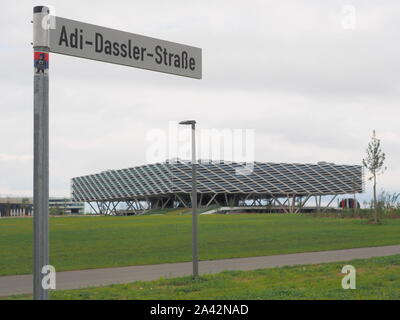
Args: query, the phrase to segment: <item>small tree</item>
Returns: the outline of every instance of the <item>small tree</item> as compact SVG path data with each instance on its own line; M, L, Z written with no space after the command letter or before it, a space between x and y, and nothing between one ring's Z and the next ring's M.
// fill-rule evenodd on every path
M365 159L363 159L363 164L365 168L367 168L371 175L368 179L373 181L373 196L374 218L374 222L378 224L378 210L377 205L376 186L376 182L378 174L383 174L386 168L383 167L386 156L384 152L382 151L380 143L380 139L376 138L375 130L373 130L373 135L371 140L369 143L366 151L367 155Z

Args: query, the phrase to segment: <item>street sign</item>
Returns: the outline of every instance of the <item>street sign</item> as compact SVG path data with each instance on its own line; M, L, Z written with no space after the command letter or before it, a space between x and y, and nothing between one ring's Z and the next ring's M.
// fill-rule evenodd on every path
M134 67L194 78L201 79L202 75L202 52L200 48L180 44L126 32L63 18L55 17L55 28L50 28L50 51L56 53Z
M139 68L198 79L202 79L202 52L199 48L93 25L50 15L50 9L46 6L34 6L33 11L33 52L34 80L34 174L34 221L33 284L33 294L35 300L48 300L48 287L44 286L45 277L43 272L49 265L49 230L48 226L49 214L49 64L49 52L51 52L100 61Z

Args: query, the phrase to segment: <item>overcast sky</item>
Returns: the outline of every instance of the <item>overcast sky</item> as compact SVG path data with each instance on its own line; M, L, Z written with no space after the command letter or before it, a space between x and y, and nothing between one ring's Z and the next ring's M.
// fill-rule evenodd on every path
M256 161L315 163L322 160L342 164L360 164L374 128L387 154L387 172L380 178L379 187L399 192L400 160L399 140L400 48L398 39L400 27L400 2L395 0L325 1L264 1L177 0L161 1L69 1L51 1L58 16L195 46L203 49L203 80L198 80L54 54L50 58L50 196L69 196L70 178L109 169L129 167L146 163L147 133L154 128L167 130L169 121L196 118L199 128L255 129L255 157ZM0 129L0 195L32 195L33 109L32 24L32 7L41 3L29 1L19 1L3 7L0 13L1 102ZM349 28L343 9L347 5L354 6L356 15L355 28Z

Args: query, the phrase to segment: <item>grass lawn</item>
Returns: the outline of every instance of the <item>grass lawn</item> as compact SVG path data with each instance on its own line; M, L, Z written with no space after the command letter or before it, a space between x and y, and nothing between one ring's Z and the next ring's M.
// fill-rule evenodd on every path
M191 299L396 299L400 299L400 255L350 261L339 263L288 267L269 269L262 269L254 271L228 271L213 275L201 276L199 280L195 281L188 277L169 279L147 282L139 282L84 289L63 291L54 291L50 293L51 299L178 299L186 300ZM344 290L341 286L341 281L344 276L341 272L342 267L347 264L353 265L356 269L356 290ZM32 295L17 295L10 299L31 299Z
M387 219L380 225L371 225L365 220L309 217L300 215L245 214L241 215L204 215L199 218L200 259L204 260L239 257L243 257L348 248L400 244L400 219ZM187 261L191 261L191 216L169 214L132 217L54 217L50 219L50 263L56 267L56 271L93 268L150 264ZM7 218L0 220L0 275L23 274L32 273L32 218Z

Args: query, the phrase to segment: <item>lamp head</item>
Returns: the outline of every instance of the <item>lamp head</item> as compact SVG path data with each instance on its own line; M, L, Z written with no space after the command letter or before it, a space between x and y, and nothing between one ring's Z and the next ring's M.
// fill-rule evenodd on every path
M196 124L196 121L194 120L185 120L187 121L183 121L179 122L179 124L184 125L192 125Z

